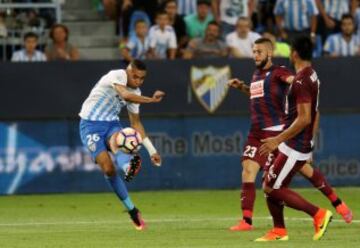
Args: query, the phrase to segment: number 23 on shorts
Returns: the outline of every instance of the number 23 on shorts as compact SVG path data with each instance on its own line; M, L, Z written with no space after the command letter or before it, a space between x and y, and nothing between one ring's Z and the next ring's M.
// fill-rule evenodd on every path
M245 157L254 158L258 149L256 148L258 147L247 145L245 148L244 153L243 151L243 156ZM273 158L274 160L274 156L271 152L268 156L266 164L266 166L269 166L272 162Z

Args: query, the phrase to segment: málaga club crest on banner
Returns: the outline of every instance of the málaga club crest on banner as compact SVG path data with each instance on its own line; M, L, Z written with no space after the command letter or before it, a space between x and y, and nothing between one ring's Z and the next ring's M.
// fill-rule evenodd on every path
M191 71L191 82L192 88L196 96L203 107L210 113L214 113L223 101L227 95L228 89L227 83L231 76L231 71L229 66L219 67L210 66L202 68L198 67L192 66Z

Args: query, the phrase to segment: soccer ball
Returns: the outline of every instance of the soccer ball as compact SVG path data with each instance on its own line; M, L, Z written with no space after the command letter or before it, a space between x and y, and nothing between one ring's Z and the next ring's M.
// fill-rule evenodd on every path
M134 129L130 127L129 127L122 129L119 133L116 138L116 143L119 149L123 152L128 154L132 154L136 153L140 150L141 146L142 140L140 133Z

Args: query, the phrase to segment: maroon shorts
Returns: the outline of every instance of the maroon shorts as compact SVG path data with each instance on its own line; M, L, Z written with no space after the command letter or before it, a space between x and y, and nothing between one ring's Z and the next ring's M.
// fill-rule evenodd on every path
M297 160L296 158L290 157L279 151L277 156L267 172L265 176L265 186L275 189L278 189L284 187L288 187L293 177L303 166L306 162L306 160L302 161Z
M278 150L273 151L273 152L268 155L260 155L260 154L259 150L262 144L261 140L269 137L273 137L279 134L279 132L269 131L258 131L256 132L250 132L246 141L243 148L243 153L241 161L247 160L251 160L257 162L260 166L262 170L267 171L269 167L273 162L274 158L278 155Z

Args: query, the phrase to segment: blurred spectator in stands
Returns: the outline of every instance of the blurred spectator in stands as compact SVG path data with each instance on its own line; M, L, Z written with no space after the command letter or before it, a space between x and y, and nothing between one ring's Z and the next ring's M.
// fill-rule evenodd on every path
M320 13L318 20L318 32L321 36L324 42L328 35L333 33L337 33L341 31L341 19L342 15L349 13L354 13L357 5L357 0L315 0Z
M128 62L132 61L134 59L145 59L147 58L150 46L150 40L148 34L148 28L147 23L143 20L138 20L135 25L135 36L130 37L125 47L121 48L121 52L124 59Z
M284 57L288 58L290 54L290 46L286 42L278 41L277 41L275 36L272 34L268 32L264 32L266 33L263 33L263 37L266 38L270 39L272 42L274 47L274 51L273 56L276 57Z
M7 29L5 21L5 13L0 13L0 38L7 37Z
M178 14L181 15L185 16L194 14L196 13L197 5L197 0L177 0L177 2Z
M24 48L20 50L13 53L11 60L13 62L41 62L46 61L46 57L44 53L40 51L36 50L36 48L38 44L38 35L32 32L29 32L25 34L24 39Z
M116 0L102 0L102 4L104 9L105 15L111 19L112 20L116 20L117 18L119 7L120 1ZM129 6L131 1L129 0L123 0L122 3L124 5L125 5ZM121 6L124 8L127 8L125 7Z
M255 0L212 0L212 8L214 15L215 20L221 24L221 28L223 37L226 37L226 35L235 30L235 26L237 21L239 17L246 17L251 18L255 7Z
M355 11L355 21L357 28L357 33L359 40L360 38L360 0L358 0L358 5Z
M135 11L140 11L146 13L150 20L153 24L156 11L159 9L159 1L157 0L117 0L118 17L120 17L121 27L120 34L124 37L128 37L130 24L131 24L131 20L133 15ZM108 1L115 1L113 0L105 0ZM141 17L141 19L146 19L143 17Z
M46 56L49 61L54 60L78 60L79 58L79 52L77 48L68 42L69 36L69 31L67 27L65 25L61 24L54 24L51 29L49 35L52 41L52 43L47 46L45 50Z
M21 24L22 30L26 30L40 34L44 33L44 31L47 25L46 21L44 18L40 17L36 10L31 9L27 11L19 14L18 13L17 19Z
M360 55L360 42L359 37L356 36L354 32L355 30L355 25L353 17L351 14L344 14L341 19L341 32L337 34L333 34L328 37L324 46L324 55L332 57L349 56L353 56Z
M224 42L220 40L220 26L214 20L208 24L205 34L205 38L195 38L189 42L188 46L184 54L185 59L197 58L201 58L222 57L227 56L227 48Z
M191 39L199 37L204 37L205 31L206 28L209 22L213 20L213 16L210 12L210 2L207 0L198 0L197 3L197 12L194 14L189 15L184 18L184 22L185 20L187 34L189 37Z
M240 17L237 22L235 31L231 33L226 36L226 43L230 51L230 56L239 58L244 57L252 57L253 53L252 51L252 47L256 39L261 38L261 37L258 33L254 32L251 31L251 22L249 18L245 17Z
M315 43L316 34L318 10L316 5L315 0L277 0L274 10L277 26L279 29L279 34L282 39L290 42L300 35L309 35Z
M258 25L257 30L260 32L266 31L270 32L274 32L276 24L275 23L274 8L276 1L277 0L258 0L257 6L258 14Z
M35 28L42 31L43 30L45 29L46 25L46 21L38 15L38 13L34 10L29 10L27 14L27 23L26 23L28 27Z
M161 11L157 13L156 20L156 25L152 26L149 32L150 40L150 58L155 58L166 59L164 58L174 59L176 55L177 44L176 35L173 27L169 25L169 17L165 11Z
M141 20L145 22L148 27L152 26L151 25L150 17L143 11L141 10L135 10L132 14L130 20L129 27L129 31L127 36L125 37L131 38L129 37L135 36L135 23L139 20Z
M188 41L188 38L186 34L186 28L185 23L182 16L178 14L177 13L177 1L175 0L167 0L163 3L163 7L166 13L168 14L169 20L170 25L174 28L176 35L178 46L180 49L185 48Z

